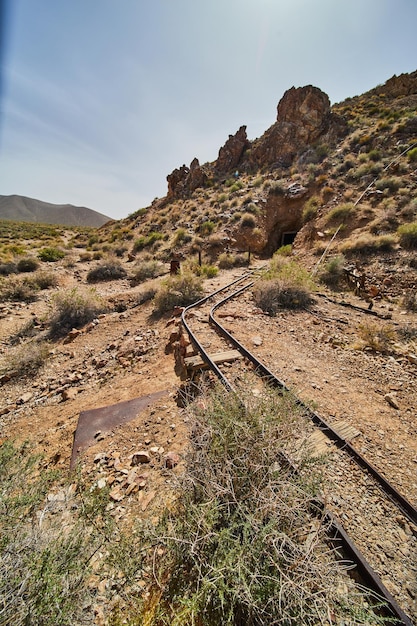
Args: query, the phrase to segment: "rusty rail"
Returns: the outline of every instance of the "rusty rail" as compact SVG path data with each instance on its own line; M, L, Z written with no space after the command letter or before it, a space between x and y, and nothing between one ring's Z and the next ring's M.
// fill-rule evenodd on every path
M330 527L331 531L330 542L337 547L341 547L355 565L358 573L368 588L379 596L386 604L390 615L396 619L398 624L406 626L413 626L413 623L386 588L379 577L353 542L340 524L329 511L324 510L324 516ZM297 403L321 430L328 437L340 448L346 451L359 466L369 472L383 491L394 502L413 524L417 526L417 509L403 496L348 442L342 437L319 415L304 404L300 399L296 398ZM256 357L239 342L215 319L214 314L218 308L253 285L253 281L242 286L221 300L212 307L209 314L209 321L212 326L255 366L256 373L265 379L265 383L278 388L290 392L285 383L278 378ZM250 272L186 308L182 315L182 322L195 349L200 353L203 360L229 391L235 391L230 383L199 342L186 320L187 312L203 304L212 298L251 276L255 272Z

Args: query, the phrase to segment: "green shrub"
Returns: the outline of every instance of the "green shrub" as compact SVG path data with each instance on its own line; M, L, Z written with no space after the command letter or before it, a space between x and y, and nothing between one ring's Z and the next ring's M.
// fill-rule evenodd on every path
M407 157L410 163L414 163L417 162L417 147L415 147L408 152Z
M205 264L200 265L196 264L193 268L194 273L198 276L200 276L208 278L212 278L216 276L217 276L219 270L217 266Z
M399 237L400 245L407 249L417 249L417 222L411 222L413 223L405 224L401 225L397 230Z
M286 257L291 256L292 252L292 244L286 244L288 245L280 246L275 253L276 255Z
M397 241L395 236L391 235L385 235L375 236L368 234L363 234L354 240L347 240L339 246L339 250L343 253L347 254L354 253L365 253L386 252L393 249Z
M154 299L155 309L155 313L161 315L171 310L176 306L187 306L195 302L201 298L203 293L202 279L189 272L187 272L179 276L171 277L165 280L158 290Z
M209 235L214 231L215 227L215 223L209 220L207 220L200 225L198 230L199 230L200 235L204 236L208 236Z
M325 219L327 223L337 220L344 222L354 213L355 207L353 203L343 203L345 204L338 205L328 212Z
M41 261L48 262L55 262L65 257L65 252L59 248L53 247L48 247L41 249L38 253L38 257Z
M99 297L95 291L91 290L82 292L76 288L70 290L57 293L53 300L53 309L49 318L50 332L51 337L58 337L66 334L74 328L79 328L90 322L103 312L107 311L108 307L104 303Z
M146 247L150 247L152 245L156 242L163 239L164 235L158 232L152 231L146 236L141 236L134 242L133 247L134 252L137 252L141 250Z
M344 269L345 259L342 255L338 255L331 258L326 262L324 266L320 268L318 275L319 281L331 287L336 287L339 283L344 274L343 267Z
M302 215L302 219L304 224L311 220L315 218L317 214L318 208L320 205L320 200L317 196L312 196L304 205Z
M33 257L27 257L20 259L17 263L17 269L19 272L26 273L34 272L37 268L38 270L39 265L38 261Z
M109 260L104 262L95 268L90 270L87 275L87 282L92 283L104 281L108 281L120 279L126 277L127 273L123 266L116 260Z
M387 177L378 180L375 184L376 189L383 190L387 189L392 192L396 191L400 188L402 183L402 179L398 177Z

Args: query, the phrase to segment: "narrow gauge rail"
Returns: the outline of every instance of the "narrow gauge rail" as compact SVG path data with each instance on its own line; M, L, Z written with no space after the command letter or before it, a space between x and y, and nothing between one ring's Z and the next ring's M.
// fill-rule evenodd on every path
M209 369L213 372L228 391L236 391L234 387L192 330L188 318L192 310L211 305L208 316L203 322L208 323L221 336L243 356L253 364L255 372L269 385L286 391L290 391L285 383L274 375L262 362L231 335L219 322L214 315L217 309L232 299L237 297L246 290L253 285L255 270L245 274L224 287L219 289L186 308L182 315L182 323L186 330L193 346ZM384 599L392 615L397 619L398 623L412 626L413 623L382 582L378 575L369 564L363 555L331 512L324 511L325 519L330 523L331 535L331 542L341 550L355 564L357 572L366 586ZM377 483L380 488L400 510L413 524L417 526L417 509L384 478L351 444L342 437L319 415L304 404L299 398L296 402L317 427L340 449L347 453L361 469L366 471Z

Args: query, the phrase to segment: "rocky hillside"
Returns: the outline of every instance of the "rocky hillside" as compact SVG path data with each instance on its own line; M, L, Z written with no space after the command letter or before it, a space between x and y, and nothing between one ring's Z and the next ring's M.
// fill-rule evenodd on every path
M49 224L56 224L70 226L92 227L97 228L110 221L112 219L87 207L78 207L68 204L62 205L58 205L18 195L0 196L0 219L5 219L15 221L20 221Z

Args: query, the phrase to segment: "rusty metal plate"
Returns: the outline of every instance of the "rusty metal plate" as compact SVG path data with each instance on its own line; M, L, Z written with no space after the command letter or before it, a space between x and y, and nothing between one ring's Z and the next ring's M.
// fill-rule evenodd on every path
M70 465L70 468L74 468L79 453L98 441L95 437L98 431L105 433L134 419L145 409L162 397L168 394L168 390L164 390L112 405L83 411L79 415L78 424L75 432Z

